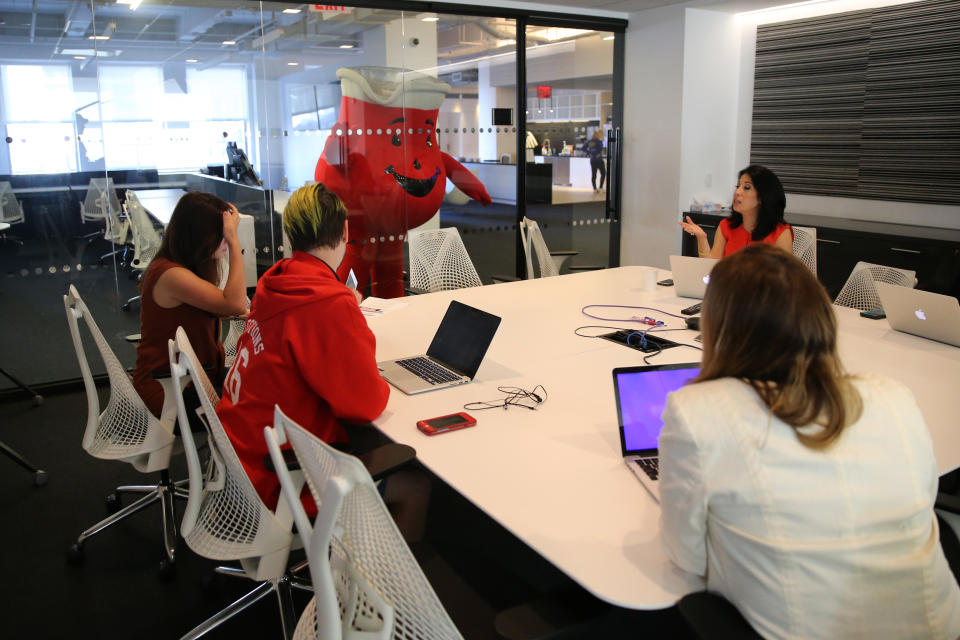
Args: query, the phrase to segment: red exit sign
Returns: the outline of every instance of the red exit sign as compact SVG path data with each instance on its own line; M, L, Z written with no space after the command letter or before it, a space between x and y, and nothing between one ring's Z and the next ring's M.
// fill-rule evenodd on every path
M310 11L317 12L323 12L350 13L352 8L346 6L334 5L312 4L310 5Z
M537 86L537 97L541 99L551 98L551 86Z

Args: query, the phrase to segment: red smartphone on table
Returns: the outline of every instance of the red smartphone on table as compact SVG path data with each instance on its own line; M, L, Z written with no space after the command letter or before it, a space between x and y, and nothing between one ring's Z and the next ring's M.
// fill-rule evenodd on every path
M474 426L476 425L476 419L464 412L460 412L443 416L417 421L417 428L426 435L430 436Z

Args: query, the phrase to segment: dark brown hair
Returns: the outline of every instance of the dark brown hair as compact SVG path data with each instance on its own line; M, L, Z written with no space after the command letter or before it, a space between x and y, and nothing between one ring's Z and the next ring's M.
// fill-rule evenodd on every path
M219 284L219 261L212 256L223 239L223 212L229 209L229 203L209 193L191 191L181 197L176 206L164 233L157 256L175 262L215 285Z
M756 226L751 235L753 241L760 242L776 229L778 224L784 222L785 201L785 193L781 182L774 172L762 165L752 164L738 172L738 181L745 174L749 175L757 194L760 207L758 213ZM741 225L743 220L741 213L733 210L728 219L730 228L735 228Z
M702 332L704 351L701 371L695 382L728 377L740 378L752 386L774 415L795 429L798 439L810 448L824 448L835 440L845 427L858 419L862 409L862 400L841 365L836 348L836 319L829 299L822 285L802 263L787 252L768 244L752 244L714 265L703 303ZM801 429L814 423L822 426L819 430Z

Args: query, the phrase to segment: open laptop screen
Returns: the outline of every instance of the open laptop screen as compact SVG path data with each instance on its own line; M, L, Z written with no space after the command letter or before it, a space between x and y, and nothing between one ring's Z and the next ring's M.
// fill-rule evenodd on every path
M658 446L658 438L663 425L661 418L668 394L682 387L699 373L699 363L679 364L620 368L613 371L615 393L617 401L622 450L624 455L656 450Z
M499 317L453 300L450 304L427 351L427 356L439 361L463 375L472 379L475 375L489 347L501 321Z

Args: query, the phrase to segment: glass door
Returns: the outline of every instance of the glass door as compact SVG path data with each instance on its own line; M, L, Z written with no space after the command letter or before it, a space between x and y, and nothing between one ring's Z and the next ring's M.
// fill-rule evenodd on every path
M616 266L619 261L618 171L619 117L615 112L614 33L587 29L529 24L526 29L526 141L526 217L537 222L550 252L565 252L567 257L555 256L561 274L578 270ZM538 276L540 270L534 257L532 266Z

